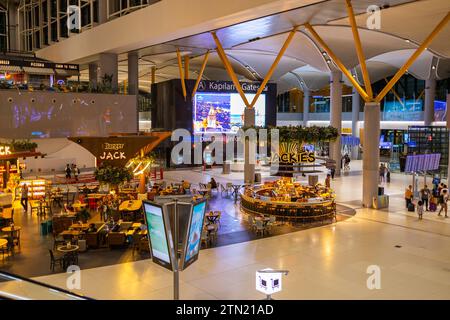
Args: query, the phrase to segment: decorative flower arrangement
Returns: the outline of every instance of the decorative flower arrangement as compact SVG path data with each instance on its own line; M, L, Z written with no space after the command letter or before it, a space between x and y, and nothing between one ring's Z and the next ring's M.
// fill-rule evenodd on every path
M132 172L127 168L108 166L101 166L95 170L94 174L95 178L99 183L104 184L108 184L116 190L118 186L126 181L129 182L133 177Z

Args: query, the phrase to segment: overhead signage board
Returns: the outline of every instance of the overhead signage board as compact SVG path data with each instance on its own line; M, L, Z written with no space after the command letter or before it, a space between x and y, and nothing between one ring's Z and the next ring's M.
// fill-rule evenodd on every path
M225 93L223 92L237 93L238 91L232 81L213 81L203 80L199 82L197 92L216 92ZM259 89L261 85L260 83L240 82L242 89L245 93L256 93ZM266 86L263 91L264 92L268 91L268 86Z
M155 136L127 136L105 137L72 137L68 139L80 145L92 153L96 157L98 167L102 164L113 166L122 167L126 165L128 161L135 157L141 149L160 140L162 141L166 136L165 135L159 136L155 134Z
M406 159L405 172L409 173L413 172L424 171L431 171L439 169L441 154L424 154L420 155L408 155Z
M0 61L0 65L14 66L21 67L46 68L53 69L59 69L79 71L79 65L75 64L68 64L54 63L42 61L34 61L14 59L9 59L1 58Z
M152 202L144 201L144 214L146 223L148 230L148 234L150 249L152 256L152 261L157 264L169 270L173 271L174 261L174 251L172 237L170 230L169 221L166 211L163 206Z
M260 272L256 271L256 290L263 293L267 295L271 295L278 292L282 291L282 273L276 272L272 273L268 272ZM273 269L264 269L263 271L269 271Z
M206 201L204 201L193 204L192 207L187 230L186 239L184 246L184 251L182 257L182 270L186 269L190 265L195 262L198 258L201 245L201 238L203 227L206 209Z

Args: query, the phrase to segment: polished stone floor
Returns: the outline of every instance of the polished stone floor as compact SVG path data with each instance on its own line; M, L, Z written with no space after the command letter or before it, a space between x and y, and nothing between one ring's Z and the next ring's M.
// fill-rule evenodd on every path
M356 215L334 224L241 243L202 250L198 261L181 273L181 299L262 299L262 295L255 291L255 271L266 267L287 269L291 272L283 279L283 291L275 295L275 299L450 299L450 222L434 213L427 213L423 221L405 210L402 195L405 187L411 180L409 176L392 174L391 184L385 184L386 193L392 196L389 209L381 210L363 209L360 204L362 181L359 163L352 161L352 174L338 178L332 182L340 203L356 209ZM146 260L137 261L81 271L81 289L74 291L99 299L172 299L172 273ZM239 181L243 175L238 173L223 176L217 171L205 172L184 171L167 173L166 179L175 179L180 176L192 182L201 181L206 182L212 174L220 181ZM381 269L380 278L381 288L371 290L367 288L370 266L377 266ZM58 274L37 278L37 280L65 288L68 275Z
M13 256L8 256L0 261L0 270L27 277L35 277L64 272L62 268L56 268L54 272L50 270L50 258L48 250L53 247L53 239L51 235L41 235L40 230L41 219L36 214L26 213L21 209L20 204L16 201L14 220L16 225L21 227L21 249ZM222 217L217 239L209 244L208 247L217 247L260 239L262 235L257 235L252 231L247 223L246 216L242 214L239 208L239 203L235 203L232 197L223 196L218 192L213 192L213 196L208 202L207 210L222 211ZM92 249L79 254L79 265L83 270L136 261L149 258L149 254L134 252L129 248L110 248ZM271 237L316 227L322 224L316 224L294 225L286 224L275 227L270 234L267 234L263 237ZM347 206L338 205L338 221L347 219L350 215L354 215L355 211ZM179 172L173 171L166 174L167 181L180 182ZM197 184L200 180L201 174L194 171L194 176L189 180ZM92 222L100 221L99 214L92 212ZM220 175L217 181L226 182ZM55 206L54 211L61 210ZM187 171L182 176L188 175Z

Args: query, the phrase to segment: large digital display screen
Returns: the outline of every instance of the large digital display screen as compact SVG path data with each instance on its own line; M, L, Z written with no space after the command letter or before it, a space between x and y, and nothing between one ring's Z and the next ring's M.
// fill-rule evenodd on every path
M194 133L236 133L244 124L244 115L245 105L238 93L197 93L194 98L193 115L193 127ZM255 105L255 126L265 126L266 108L266 99L265 94L261 94ZM244 94L249 102L253 101L255 94Z
M169 251L168 239L163 214L163 210L162 206L157 205L146 202L144 202L144 207L146 224L148 229L148 234L150 243L150 247L153 261L158 264L168 269L172 270L172 266L171 255Z
M422 155L408 155L406 161L405 172L431 171L439 169L441 154L424 154Z
M184 259L184 265L183 269L188 266L198 258L198 256L201 244L201 236L203 228L205 214L206 208L206 201L194 204L192 208L192 213L186 239Z
M107 136L113 133L135 133L137 129L136 99L133 100L132 96L119 95L71 93L27 92L19 93L12 90L0 91L0 102L2 109L0 116L0 137L10 139L66 138L72 136Z

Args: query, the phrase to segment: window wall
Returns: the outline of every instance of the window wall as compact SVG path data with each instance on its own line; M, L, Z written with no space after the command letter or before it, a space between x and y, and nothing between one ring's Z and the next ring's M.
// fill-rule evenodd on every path
M70 36L91 28L98 22L98 1L106 1L104 0L21 0L18 9L18 20L20 39L20 50L25 51L32 51L61 40ZM69 16L68 11L69 6L75 6L80 9L76 13L79 17L79 25L69 30L68 23ZM71 17L75 20L75 14Z

